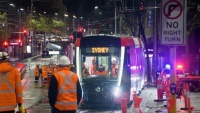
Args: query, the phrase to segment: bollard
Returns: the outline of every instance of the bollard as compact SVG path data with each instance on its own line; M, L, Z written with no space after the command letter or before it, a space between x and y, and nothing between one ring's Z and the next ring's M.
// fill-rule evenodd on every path
M121 99L121 107L122 113L127 113L127 99L125 93Z

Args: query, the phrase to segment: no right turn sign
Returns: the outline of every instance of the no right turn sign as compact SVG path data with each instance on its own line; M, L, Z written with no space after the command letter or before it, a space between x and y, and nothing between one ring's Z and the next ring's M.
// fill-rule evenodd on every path
M163 0L162 3L162 37L162 41L161 41L163 45L183 45L184 43L184 38L185 40L184 33L184 14L184 0Z

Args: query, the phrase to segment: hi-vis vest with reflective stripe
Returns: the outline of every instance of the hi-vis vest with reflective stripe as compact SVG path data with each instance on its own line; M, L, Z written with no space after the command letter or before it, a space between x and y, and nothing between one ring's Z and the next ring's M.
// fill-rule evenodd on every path
M47 78L48 76L48 70L47 66L42 66L42 74L43 78Z
M56 80L57 78L58 84L58 92L57 99L55 105L56 108L60 110L76 110L77 108L77 88L78 76L74 73L68 70L63 70L59 71L55 73L54 73Z
M34 70L34 76L39 76L39 68L35 67Z
M4 74L0 72L0 112L5 111L10 111L15 109L17 105L17 103L21 103L22 105L22 91L21 78L18 72L16 71L18 70L13 69L9 72L5 73Z

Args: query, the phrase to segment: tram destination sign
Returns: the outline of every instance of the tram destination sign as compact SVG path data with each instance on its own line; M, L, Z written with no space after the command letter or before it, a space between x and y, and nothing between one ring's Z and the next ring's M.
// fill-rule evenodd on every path
M185 40L184 29L185 28L184 23L185 19L184 18L184 1L186 0L162 0L162 27L161 40L161 44L166 45L183 45Z
M87 48L83 48L82 51L83 53L90 54L107 54L118 53L119 51L119 49L114 47L85 47Z

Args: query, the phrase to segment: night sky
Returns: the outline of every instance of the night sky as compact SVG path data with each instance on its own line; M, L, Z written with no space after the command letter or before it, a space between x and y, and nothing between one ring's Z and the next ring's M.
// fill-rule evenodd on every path
M86 16L92 11L93 11L95 6L102 6L106 4L104 3L108 0L63 0L63 4L66 5L67 9L67 12L71 14L75 14L75 15L80 17L81 16ZM46 11L47 12L52 12L49 10L50 8L51 7L45 4L47 3L43 2L40 1L46 1L44 0L35 0L35 1L33 0L34 2L34 6L36 7L36 11L38 12L42 12ZM28 8L26 7L30 7L30 2L31 0L14 0L16 5L20 7L20 6L26 9Z

